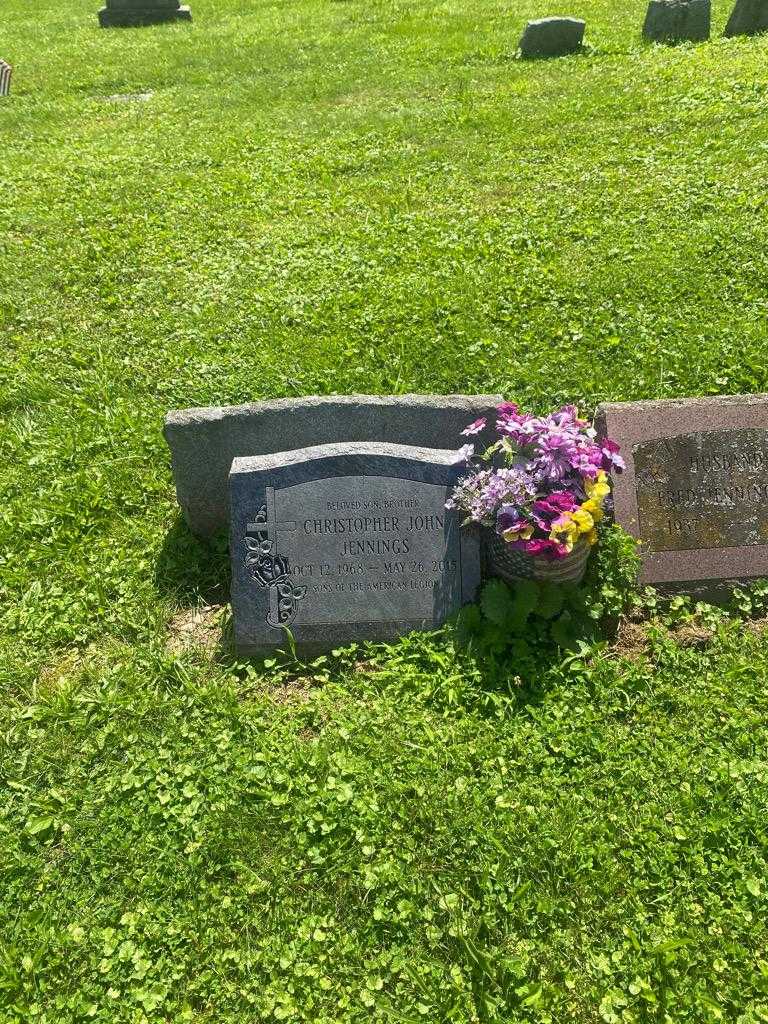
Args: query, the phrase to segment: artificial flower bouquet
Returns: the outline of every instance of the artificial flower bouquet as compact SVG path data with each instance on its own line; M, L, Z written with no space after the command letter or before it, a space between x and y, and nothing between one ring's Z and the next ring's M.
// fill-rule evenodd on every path
M457 484L446 506L466 513L464 524L476 524L490 531L490 548L506 569L498 574L511 578L530 576L543 579L581 578L589 551L598 539L597 524L603 516L603 504L610 492L609 472L625 468L616 443L606 438L598 439L592 425L581 419L572 405L542 417L520 412L518 405L506 401L497 407L496 432L500 438L482 453L476 454L474 444L466 444L462 450L471 471ZM480 434L487 428L487 420L481 417L461 432L469 438ZM575 566L570 577L564 562Z

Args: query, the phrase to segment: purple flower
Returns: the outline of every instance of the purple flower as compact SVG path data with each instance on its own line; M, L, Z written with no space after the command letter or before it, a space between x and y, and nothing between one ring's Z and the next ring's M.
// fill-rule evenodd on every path
M461 433L465 436L472 436L480 434L485 428L487 424L487 418L483 417L480 417L467 426Z
M605 437L601 442L601 456L602 456L600 468L607 472L614 470L621 473L626 467L623 458L619 455L620 447L617 443Z
M554 549L556 545L554 541L547 539L532 539L526 543L525 549L526 553L533 556L548 553Z
M514 528L519 523L521 516L519 509L515 505L505 504L500 507L497 519L497 525L502 529Z
M515 542L512 546L531 556L544 556L554 559L565 557L568 552L565 546L549 539L531 538L533 539Z
M580 453L578 447L571 438L560 434L551 434L541 438L537 443L537 453L531 464L532 469L549 482L556 483L560 481L571 471L579 467Z
M521 411L515 403L505 402L497 406L496 432L502 439L478 457L471 445L465 445L460 453L472 461L467 474L455 487L448 506L461 510L469 520L497 531L511 547L534 555L561 558L568 554L567 545L550 536L554 523L585 501L588 482L597 480L600 471L621 470L624 464L618 453L618 445L607 439L597 440L595 429L579 417L574 406L565 406L545 416L535 416ZM484 416L468 426L463 432L466 437L478 434L488 425Z
M552 522L565 512L574 510L577 504L574 498L570 493L563 491L556 491L545 498L537 500L533 504L531 514L534 521L539 528L546 532L550 531Z
M573 495L566 491L553 491L546 499L546 503L553 508L558 510L558 514L567 511L572 511L576 506L576 502Z
M511 530L519 530L529 525L522 515L519 508L515 505L511 504L506 504L501 506L497 516L496 525L496 529L497 533L502 534Z
M517 416L519 409L516 403L510 402L501 402L496 408L499 417L506 417Z
M532 539L524 543L526 553L532 556L545 556L551 559L561 559L567 556L569 552L566 546L550 539Z

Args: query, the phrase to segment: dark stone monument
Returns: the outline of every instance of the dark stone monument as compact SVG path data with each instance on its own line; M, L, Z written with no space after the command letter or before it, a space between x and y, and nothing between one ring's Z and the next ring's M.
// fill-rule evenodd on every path
M460 431L479 416L487 416L492 429L501 395L408 395L390 396L352 395L269 400L239 406L196 408L168 412L163 432L172 454L173 473L178 499L190 528L197 536L208 537L228 524L227 477L234 457L254 456L318 445L347 441L375 441L448 449L458 448L461 443ZM490 433L479 437L477 446L492 440Z
M11 65L0 58L0 96L6 96L10 94L11 85L12 69Z
M737 0L724 30L724 36L729 37L744 35L752 35L768 31L768 0Z
M650 0L643 29L643 35L650 42L675 43L685 41L707 41L710 35L711 9L711 0Z
M528 22L519 44L520 53L523 58L560 56L578 52L582 46L585 28L585 21L569 17L548 17Z
M640 540L643 563L642 582L663 590L686 592L706 598L720 598L735 585L768 575L768 395L758 395L603 404L597 414L598 431L619 442L628 470L614 480L615 520Z
M99 12L99 20L101 27L123 27L153 24L178 20L192 20L190 6L182 5L179 0L105 0L105 5Z
M286 628L290 630L301 654L311 654L356 641L392 639L414 630L436 628L474 596L481 577L478 540L460 527L460 515L443 507L455 481L467 471L459 452L379 443L349 443L321 446L257 457L234 459L230 475L232 596L236 648L245 655L262 655L287 646Z

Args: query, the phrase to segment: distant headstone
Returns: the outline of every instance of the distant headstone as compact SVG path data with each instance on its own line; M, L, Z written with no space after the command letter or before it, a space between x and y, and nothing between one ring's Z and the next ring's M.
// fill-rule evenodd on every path
M309 654L358 641L392 639L414 630L437 628L464 604L474 599L480 576L478 541L460 526L460 517L444 507L453 485L467 469L458 452L378 443L354 443L322 446L252 458L235 458L230 474L231 516L232 600L236 648L243 654L262 655L286 646L286 629L290 629L300 653Z
M643 29L644 38L652 42L675 43L685 41L704 41L709 40L711 16L711 0L650 0Z
M728 37L743 35L754 35L768 30L768 0L737 0L725 28L724 35Z
M105 6L99 12L99 20L101 27L121 27L146 25L177 20L192 20L190 6L182 5L179 0L105 0Z
M628 469L614 480L615 521L640 540L643 561L642 582L667 590L685 592L704 597L718 597L737 584L768 575L768 395L758 395L603 404L597 411L598 432L619 442Z
M548 17L541 19L528 21L519 44L520 53L523 58L560 56L578 52L582 46L585 28L585 21L569 17Z
M0 96L6 96L10 94L12 70L11 65L0 59Z
M228 525L227 479L233 457L254 456L310 446L347 441L376 441L448 449L459 447L461 429L480 416L489 416L491 425L495 422L495 407L502 399L496 395L410 395L388 396L354 395L270 400L238 406L197 408L168 412L163 433L171 450L177 496L191 530L198 536L207 537ZM478 438L478 445L492 440L489 433Z

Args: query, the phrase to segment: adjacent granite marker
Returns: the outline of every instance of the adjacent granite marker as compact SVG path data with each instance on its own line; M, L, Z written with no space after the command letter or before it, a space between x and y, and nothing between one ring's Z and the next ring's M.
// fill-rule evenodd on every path
M598 431L620 443L627 465L626 472L614 480L615 520L640 540L643 563L642 582L705 597L719 597L735 585L768 575L768 395L601 404L598 409Z
M685 41L704 41L709 40L711 16L711 0L650 0L643 29L644 38L652 42L675 43Z
M585 28L585 21L568 17L548 17L528 22L519 44L520 53L523 58L560 56L578 52L582 46Z
M99 20L101 27L123 27L153 24L178 20L192 20L190 6L182 5L179 0L105 0L105 7L99 11Z
M455 482L467 469L458 452L378 443L353 443L321 446L253 458L235 458L230 474L232 587L235 641L239 653L259 656L287 646L286 628L290 630L301 653L310 654L356 641L393 639L413 630L436 628L464 604L473 600L480 580L478 540L460 527L460 517L443 506Z
M729 37L744 35L752 35L768 31L768 0L737 0L724 30L724 36Z
M408 395L390 396L355 395L270 400L247 405L190 409L169 412L163 432L170 448L177 496L192 532L205 538L228 525L227 479L232 461L236 456L254 456L310 446L348 441L379 441L455 450L462 442L460 431L479 416L487 416L495 422L495 407L502 399L497 395L463 396ZM481 437L478 444L491 439L490 434Z

